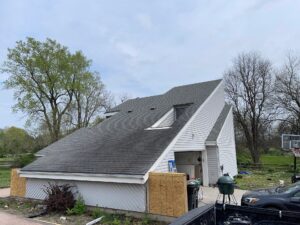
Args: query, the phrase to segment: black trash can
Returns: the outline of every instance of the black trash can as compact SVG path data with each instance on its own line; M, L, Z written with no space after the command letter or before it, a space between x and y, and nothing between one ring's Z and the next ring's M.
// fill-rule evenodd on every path
M190 180L189 182L188 180L187 186L188 202L188 210L191 210L198 207L198 196L199 186L199 182L198 182L194 180Z

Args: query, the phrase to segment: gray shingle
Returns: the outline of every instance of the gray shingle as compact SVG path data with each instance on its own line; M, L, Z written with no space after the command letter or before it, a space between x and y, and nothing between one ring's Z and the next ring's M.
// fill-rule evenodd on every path
M57 172L72 173L115 174L143 175L147 172L176 135L198 108L212 92L221 81L220 80L206 82L176 87L161 95L154 96L129 100L112 109L111 111L119 111L118 113L93 128L83 128L50 145L38 153L45 155L24 168L21 171ZM176 120L170 129L160 130L144 130L152 125L175 105L184 104L187 103L194 103L186 109L185 113ZM151 111L150 108L156 108Z
M217 141L217 139L225 121L229 112L231 108L231 106L227 104L225 104L221 112L212 129L206 140L206 142L212 142Z

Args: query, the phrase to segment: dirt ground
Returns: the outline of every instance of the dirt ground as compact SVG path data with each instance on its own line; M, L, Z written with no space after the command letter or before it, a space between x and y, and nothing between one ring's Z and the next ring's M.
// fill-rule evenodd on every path
M44 223L39 222L29 219L19 216L15 215L5 212L0 211L0 224L3 225L37 225L46 224Z

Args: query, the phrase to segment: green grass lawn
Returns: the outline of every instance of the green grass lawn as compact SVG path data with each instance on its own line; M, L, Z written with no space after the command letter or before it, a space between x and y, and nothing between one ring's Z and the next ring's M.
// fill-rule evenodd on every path
M254 170L248 175L240 175L235 179L237 186L241 189L247 190L251 190L261 188L265 188L274 187L279 185L279 180L284 180L285 184L289 184L291 183L291 179L292 173L284 171L280 171L270 172L262 170Z
M266 188L280 185L279 184L279 180L284 180L285 184L291 183L291 177L293 174L293 169L294 157L289 154L283 154L282 150L274 149L268 154L261 154L260 162L262 165L260 169L253 167L252 161L250 156L248 152L244 151L242 152L238 152L238 163L246 164L245 167L240 165L239 171L246 171L252 173L248 175L239 175L236 179L237 186L242 189L248 189L248 190L260 188ZM300 160L298 160L298 169L300 169Z
M3 161L12 161L15 160L11 157L0 157L0 162Z
M11 169L1 168L0 169L0 188L9 187L10 185L10 179L11 173Z
M282 155L278 156L274 155L262 155L261 158L261 163L265 164L269 164L286 165L292 165L294 162L294 157L290 155ZM300 162L299 163L300 165Z

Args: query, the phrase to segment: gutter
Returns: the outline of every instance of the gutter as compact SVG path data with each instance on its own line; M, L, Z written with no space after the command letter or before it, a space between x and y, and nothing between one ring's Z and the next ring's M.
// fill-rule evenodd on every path
M217 141L206 141L205 144L207 146L217 146Z
M19 173L21 177L40 179L61 180L79 181L100 182L122 183L137 184L144 184L146 181L143 175L128 175L114 174L116 175L110 174L96 174L76 173L72 173L50 172L40 172L22 171L22 169Z

